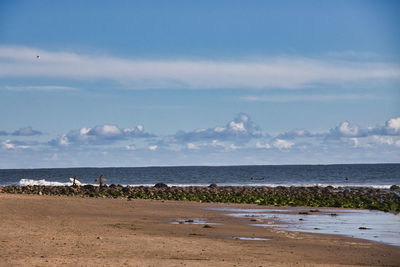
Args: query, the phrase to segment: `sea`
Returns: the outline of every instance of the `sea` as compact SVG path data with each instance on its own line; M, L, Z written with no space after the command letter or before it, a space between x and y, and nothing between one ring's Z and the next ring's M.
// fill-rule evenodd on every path
M207 186L211 184L216 184L220 186L267 186L271 187L284 186L326 186L330 185L336 187L370 187L384 189L388 189L391 185L400 184L400 164L348 164L326 165L264 165L242 166L187 166L165 167L123 167L101 168L53 168L31 169L0 169L0 186L11 185L52 185L56 186L71 185L69 178L76 176L79 181L84 184L96 184L95 179L102 175L107 179L106 184L115 184L135 186L151 186L157 183L164 183L170 186Z

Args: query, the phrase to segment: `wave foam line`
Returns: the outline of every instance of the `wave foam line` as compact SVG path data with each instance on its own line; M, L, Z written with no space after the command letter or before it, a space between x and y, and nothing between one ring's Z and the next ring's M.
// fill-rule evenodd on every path
M287 187L293 186L300 187L308 187L319 186L323 187L332 186L336 188L339 187L367 187L379 189L389 189L392 185L378 184L349 184L351 183L345 184L317 184L319 183L311 184L287 184L279 183L281 184L259 183L217 183L218 186L238 186L261 187L276 187L280 186ZM44 179L37 180L31 179L21 179L17 185L24 186L40 185L43 186L71 186L73 182L66 182L48 181ZM196 184L189 184L167 183L168 186L184 187L195 186L207 187L209 184L202 183ZM155 185L155 183L149 184L151 183L137 183L135 184L123 184L123 186L146 186L150 187ZM82 183L82 185L87 185L87 183ZM98 184L91 184L95 186Z

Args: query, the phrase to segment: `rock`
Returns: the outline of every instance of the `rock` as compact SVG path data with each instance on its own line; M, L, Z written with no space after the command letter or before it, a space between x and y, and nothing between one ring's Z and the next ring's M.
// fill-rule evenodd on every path
M207 224L202 227L204 228L213 228L213 227Z
M210 183L209 188L217 188L218 187L217 184L213 184L215 183L211 184Z
M92 191L96 188L92 185L85 185L81 187L85 190Z
M391 191L399 190L400 188L400 186L396 185L392 185L390 188Z
M169 186L164 183L158 183L153 186L156 188L169 188L167 187Z

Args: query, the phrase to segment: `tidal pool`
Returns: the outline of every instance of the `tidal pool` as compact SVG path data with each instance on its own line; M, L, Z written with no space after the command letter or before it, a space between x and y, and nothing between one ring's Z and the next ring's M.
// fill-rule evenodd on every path
M400 215L380 211L347 209L338 209L320 208L316 209L300 208L274 209L254 209L216 208L219 210L226 212L228 216L236 217L240 218L257 219L258 223L250 224L251 225L269 228L278 227L282 230L291 231L312 233L331 234L335 234L375 241L391 245L400 246ZM263 221L267 223L259 223Z

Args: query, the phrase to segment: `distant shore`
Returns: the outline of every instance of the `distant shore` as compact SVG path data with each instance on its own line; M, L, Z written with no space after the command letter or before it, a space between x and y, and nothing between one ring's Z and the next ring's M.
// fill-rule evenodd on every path
M101 198L45 195L47 188L40 187L44 195L30 194L0 194L0 224L2 228L0 235L0 253L1 265L8 266L58 266L62 265L91 266L246 266L398 266L400 262L400 248L379 243L337 235L288 232L277 229L251 226L251 218L236 218L225 215L219 208L243 208L243 204L203 203L184 201L159 201L139 199ZM259 205L245 205L246 208L258 209ZM204 224L189 224L197 220L203 220ZM338 216L341 217L341 210L337 209ZM317 213L313 216L322 216ZM108 187L102 190L112 189Z
M6 186L0 187L0 193L23 194L54 195L115 198L144 199L181 200L204 202L235 203L255 204L262 205L287 206L332 207L343 208L358 208L378 210L396 213L400 212L400 189L397 185L392 186L390 190L378 189L367 187L340 187L336 188L331 186L295 187L297 186L286 187L280 186L276 187L250 186L219 186L212 184L206 187L202 186L190 186L184 187L170 186L160 183L153 186L137 186L103 185L102 187L90 185L74 186Z

